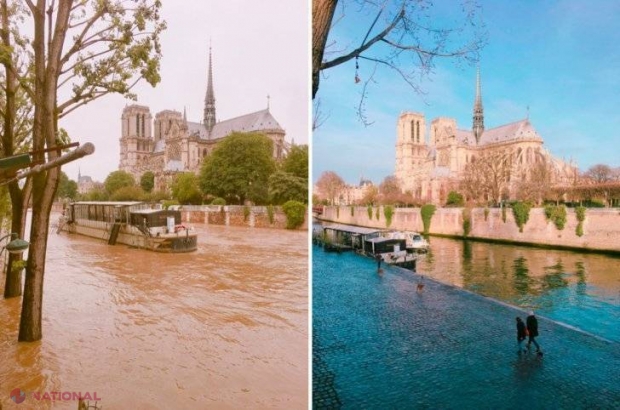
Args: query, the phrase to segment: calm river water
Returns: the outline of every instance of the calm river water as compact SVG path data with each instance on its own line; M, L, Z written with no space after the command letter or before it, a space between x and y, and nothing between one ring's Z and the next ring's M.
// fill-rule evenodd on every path
M430 237L430 252L420 258L417 268L418 272L444 282L527 309L534 309L538 314L604 338L620 342L620 258L607 255L468 241Z
M29 392L96 392L104 409L261 408L306 408L308 400L308 232L199 225L195 225L199 238L199 251L187 254L161 254L120 246L108 246L105 242L77 235L50 233L45 280L42 342L17 344L20 298L0 301L0 408L77 408L77 402L36 402ZM17 407L9 397L9 392L16 388L26 392L26 401Z

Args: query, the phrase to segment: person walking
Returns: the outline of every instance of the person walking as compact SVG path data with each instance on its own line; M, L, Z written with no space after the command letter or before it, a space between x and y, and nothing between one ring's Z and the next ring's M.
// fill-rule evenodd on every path
M383 259L382 258L381 254L376 253L375 258L377 262L377 271L381 273L381 263Z
M526 349L522 348L522 343L526 338L526 326L525 324L520 317L516 317L517 336L518 348L518 354L525 353Z
M527 345L528 352L532 343L536 346L536 352L540 355L542 355L539 345L535 339L539 335L538 330L538 323L533 311L530 311L528 316L526 320L526 324L527 330L529 337Z

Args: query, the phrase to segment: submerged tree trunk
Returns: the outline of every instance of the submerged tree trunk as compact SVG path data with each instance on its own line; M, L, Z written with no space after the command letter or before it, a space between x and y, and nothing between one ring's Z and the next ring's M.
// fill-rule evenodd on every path
M58 10L52 38L48 40L48 49L46 54L45 21L46 1L40 0L36 6L31 7L35 32L33 45L35 60L34 68L35 82L35 111L33 129L33 149L40 152L34 160L45 160L42 151L46 146L51 147L56 145L57 125L57 86L60 58L65 37L72 1L66 1L58 3ZM26 277L18 341L36 341L42 339L42 316L43 284L50 214L53 201L59 182L60 169L57 167L34 175L32 179L33 203L29 255L26 271ZM48 162L53 160L59 155L54 151L48 153Z

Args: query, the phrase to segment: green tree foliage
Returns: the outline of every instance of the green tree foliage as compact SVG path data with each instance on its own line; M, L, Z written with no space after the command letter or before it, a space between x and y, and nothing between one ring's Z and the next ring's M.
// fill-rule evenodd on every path
M220 197L215 197L211 203L211 205L217 205L222 206L226 205L226 201L225 199Z
M464 204L464 200L463 195L455 191L450 191L448 194L447 200L446 202L446 206L451 207L462 207Z
M60 176L60 180L58 189L57 194L57 198L68 199L74 200L77 198L78 190L78 186L76 181L70 180L66 174L61 171Z
M286 229L296 229L304 223L306 211L306 206L302 203L295 201L289 201L282 205L283 210L287 218L287 222Z
M299 178L303 179L307 182L309 175L308 169L309 165L308 145L294 145L290 150L282 164L282 170Z
M176 175L171 186L172 196L181 204L189 204L198 205L202 203L202 194L199 188L199 179L193 172L184 172Z
M104 187L108 195L111 196L119 189L125 187L130 187L135 185L134 177L130 174L124 171L119 171L112 172L108 175L104 182Z
M268 180L275 170L276 165L272 156L273 146L272 140L262 134L252 133L232 133L216 146L212 154L205 158L201 169L200 180L200 187L204 194L209 194L225 198L228 203L236 203L243 204L247 199L259 205L266 203L268 198Z
M431 204L426 204L422 206L421 211L421 215L423 223L424 230L424 234L428 234L429 232L432 217L436 209L435 205Z
M132 185L130 186L124 186L118 189L112 194L110 196L110 201L144 201L147 195L142 189L142 188L136 185Z
M159 202L170 199L170 193L169 195L166 191L158 190L156 191L150 191L145 198L146 201L155 202Z
M93 188L84 195L83 199L86 201L105 201L109 199L109 195L106 190L102 186L98 186Z
M149 193L153 190L154 186L154 173L150 171L145 171L147 172L143 173L140 179L140 185L144 192Z
M371 220L372 220L373 214L373 209L372 205L368 205L367 208L368 219Z
M304 203L307 203L308 199L308 190L307 179L301 178L289 172L278 171L269 176L269 199L272 204L280 205L289 200L293 200Z

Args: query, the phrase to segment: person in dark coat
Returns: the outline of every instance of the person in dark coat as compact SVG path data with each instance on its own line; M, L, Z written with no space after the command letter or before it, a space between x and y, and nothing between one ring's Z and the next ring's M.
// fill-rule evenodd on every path
M525 324L520 317L516 317L517 336L518 348L518 353L525 353L527 349L522 349L522 343L526 338L526 326Z
M539 335L538 330L538 323L533 311L530 311L528 316L526 320L526 325L529 336L527 347L528 351L532 342L537 348L536 352L539 353L541 352L540 347L535 338Z
M382 258L381 254L377 254L376 253L375 258L377 262L377 271L379 272L381 270L381 266Z

